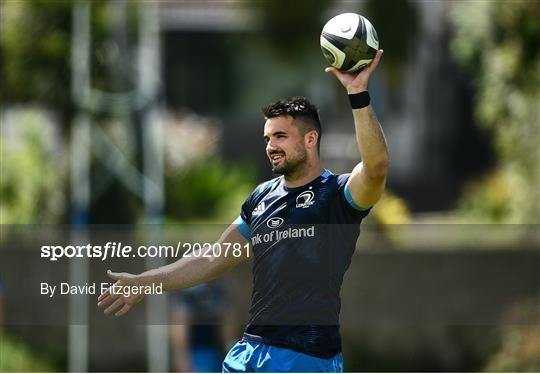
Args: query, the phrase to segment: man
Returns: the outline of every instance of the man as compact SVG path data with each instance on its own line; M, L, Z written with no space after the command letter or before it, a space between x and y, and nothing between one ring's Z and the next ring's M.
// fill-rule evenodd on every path
M227 296L221 284L214 282L200 284L176 294L172 302L172 317L170 330L173 371L178 372L212 372L221 371L222 363L227 348L235 343L236 337L228 327L231 325L225 322L229 315L226 311Z
M3 324L4 326L3 317L3 288L1 278L0 281L0 340L2 339L3 331Z
M339 328L340 290L344 273L349 265L359 231L359 224L380 197L384 189L388 163L388 154L383 132L369 103L368 80L380 61L383 51L379 50L373 62L359 73L343 73L334 68L326 68L326 72L333 74L347 90L352 107L357 141L362 160L353 170L351 174L335 175L323 168L319 155L321 130L317 109L303 97L281 100L265 108L264 140L273 171L281 176L262 184L251 194L243 205L240 217L220 236L219 243L252 243L254 256L251 316L243 338L230 350L223 364L224 372L293 371L319 372L323 371L338 372L343 370ZM107 272L120 285L147 285L161 282L164 290L190 287L215 278L242 262L246 257L223 256L211 258L184 258L172 264L137 275ZM122 316L141 300L144 295L121 296L107 291L98 298L98 306L106 308L104 313Z

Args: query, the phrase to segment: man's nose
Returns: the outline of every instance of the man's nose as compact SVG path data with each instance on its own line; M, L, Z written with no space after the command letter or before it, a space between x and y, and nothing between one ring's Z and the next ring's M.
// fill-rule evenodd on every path
M273 141L271 140L269 140L266 146L267 151L270 152L276 150L277 150L277 149Z

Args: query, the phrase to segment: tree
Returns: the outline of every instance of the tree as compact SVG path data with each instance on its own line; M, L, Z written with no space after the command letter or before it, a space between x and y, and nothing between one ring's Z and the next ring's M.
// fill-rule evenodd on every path
M478 124L489 130L494 136L495 148L500 160L497 173L504 176L508 192L503 222L520 223L540 223L540 42L540 2L536 0L501 0L499 1L461 1L452 3L450 19L454 27L454 33L451 46L453 55L472 75L476 87L475 110L475 118Z

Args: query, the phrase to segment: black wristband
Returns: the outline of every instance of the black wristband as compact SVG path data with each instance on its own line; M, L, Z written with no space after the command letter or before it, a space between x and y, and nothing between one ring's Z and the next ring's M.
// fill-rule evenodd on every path
M357 93L353 94L349 94L348 96L352 109L360 109L366 107L370 105L370 96L368 92L369 91L364 91Z

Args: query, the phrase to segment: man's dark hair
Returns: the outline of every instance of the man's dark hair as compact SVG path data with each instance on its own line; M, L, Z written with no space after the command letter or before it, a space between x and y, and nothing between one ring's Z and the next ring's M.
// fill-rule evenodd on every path
M318 135L317 149L320 151L320 146L322 134L322 130L317 107L304 97L298 96L279 100L263 108L262 111L264 115L267 119L273 118L282 115L288 115L299 121L301 123L303 134L313 130L317 131Z

